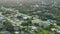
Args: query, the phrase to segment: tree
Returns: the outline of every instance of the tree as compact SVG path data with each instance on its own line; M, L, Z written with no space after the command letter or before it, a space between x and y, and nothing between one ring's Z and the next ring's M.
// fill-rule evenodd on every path
M4 23L4 28L9 31L14 31L13 28L12 24L10 24L12 23L8 21Z

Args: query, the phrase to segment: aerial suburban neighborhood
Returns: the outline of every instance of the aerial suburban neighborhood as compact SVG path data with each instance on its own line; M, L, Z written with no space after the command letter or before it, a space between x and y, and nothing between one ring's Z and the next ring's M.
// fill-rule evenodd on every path
M60 34L60 0L0 0L0 34Z

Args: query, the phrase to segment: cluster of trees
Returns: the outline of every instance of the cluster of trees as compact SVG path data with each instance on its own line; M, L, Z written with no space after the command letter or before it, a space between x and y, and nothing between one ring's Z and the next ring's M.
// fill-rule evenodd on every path
M9 31L14 31L12 24L10 21L7 21L3 23L4 27L1 29L5 29Z

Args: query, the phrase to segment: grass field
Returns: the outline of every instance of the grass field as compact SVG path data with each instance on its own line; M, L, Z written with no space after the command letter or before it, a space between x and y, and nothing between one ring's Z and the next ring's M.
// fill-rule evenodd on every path
M43 31L35 34L54 34L54 32L43 29L41 30Z

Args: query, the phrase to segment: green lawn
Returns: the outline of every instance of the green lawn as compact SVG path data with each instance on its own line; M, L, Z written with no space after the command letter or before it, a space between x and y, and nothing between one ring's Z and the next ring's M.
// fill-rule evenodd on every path
M45 30L43 30L44 34L49 34L47 33L51 34L55 34L53 32Z
M44 30L42 31L44 32L35 33L38 34L53 34L55 33L50 31Z
M38 34L44 34L42 33L47 34L54 34L54 32L44 29L41 30L44 31Z
M44 29L45 28L38 27L41 28L42 32L36 33L37 34L54 34L54 32Z

